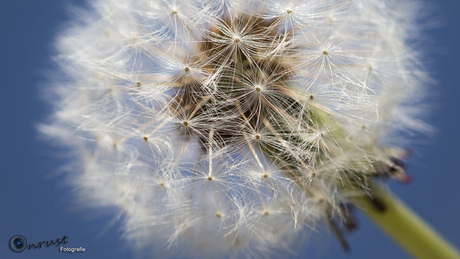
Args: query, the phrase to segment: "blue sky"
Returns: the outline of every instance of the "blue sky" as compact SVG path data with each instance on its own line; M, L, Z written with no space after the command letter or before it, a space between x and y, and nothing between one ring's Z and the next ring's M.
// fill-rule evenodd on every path
M58 252L55 246L15 253L8 248L9 239L16 234L24 235L30 244L68 236L68 247L85 247L87 252L71 256L75 258L129 258L134 255L122 239L119 222L113 220L114 211L95 211L74 206L72 194L63 183L63 177L57 172L68 161L60 154L60 150L41 139L36 129L36 124L44 121L51 108L41 98L40 89L47 82L44 74L50 71L53 40L66 16L65 3L69 1L55 0L38 1L34 0L1 0L0 5L0 114L2 121L0 128L0 201L2 208L0 215L0 258L65 258L72 255ZM409 185L390 183L391 189L414 210L454 244L460 248L460 202L457 197L460 193L460 100L460 61L460 23L458 17L460 2L445 0L432 1L434 8L428 8L441 24L438 28L427 30L425 52L428 61L426 65L437 82L430 90L430 95L436 104L429 111L432 115L429 121L439 130L435 137L420 137L413 147L414 153L408 164L410 173L415 180ZM344 253L335 239L324 231L319 234L299 256L313 258L410 258L401 249L360 214L360 229L347 237L353 249L348 253Z

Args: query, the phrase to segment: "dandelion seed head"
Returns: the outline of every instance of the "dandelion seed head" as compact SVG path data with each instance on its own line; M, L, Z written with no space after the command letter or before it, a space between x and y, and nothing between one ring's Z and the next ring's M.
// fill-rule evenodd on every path
M345 216L342 204L348 204L355 195L366 195L372 178L389 172L382 169L395 164L391 158L400 157L397 135L401 132L425 131L427 127L420 119L421 112L415 104L423 98L423 80L428 77L419 64L419 55L412 43L417 27L414 16L418 7L415 1L341 0L300 1L294 0L255 0L145 1L98 0L91 3L89 10L77 10L78 16L57 39L57 61L65 79L55 83L54 113L49 123L41 127L42 131L67 145L81 165L69 177L82 197L95 206L117 207L124 218L125 238L142 249L153 244L156 250L164 247L173 255L178 252L177 245L183 247L188 255L213 257L224 253L232 257L272 256L277 251L293 253L292 246L321 221L335 217L342 221Z

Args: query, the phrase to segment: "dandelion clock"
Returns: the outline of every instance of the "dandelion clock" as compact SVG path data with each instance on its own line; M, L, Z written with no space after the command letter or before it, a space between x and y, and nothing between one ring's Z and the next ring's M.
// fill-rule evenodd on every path
M415 21L421 8L416 0L391 0L232 0L95 0L84 9L76 9L74 17L61 32L56 41L56 62L60 70L60 78L53 78L51 103L55 109L48 122L39 129L66 146L73 157L73 165L67 176L83 202L89 206L117 208L123 221L123 236L136 251L154 247L152 256L163 256L252 258L296 255L299 245L307 244L308 236L331 229L345 249L349 248L342 232L355 228L354 208L361 209L417 258L458 258L456 251L443 241L381 186L387 180L409 181L403 161L407 154L407 133L424 132L430 129L421 119L425 82L428 78L415 47L419 29Z

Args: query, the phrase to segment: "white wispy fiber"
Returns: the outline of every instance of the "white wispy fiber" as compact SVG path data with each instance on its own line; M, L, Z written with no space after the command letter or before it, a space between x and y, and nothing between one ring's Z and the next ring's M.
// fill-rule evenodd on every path
M413 19L419 8L415 1L404 0L142 0L96 0L85 9L75 9L75 18L58 37L56 60L64 76L54 79L53 117L40 129L69 147L78 165L67 175L86 204L99 207L117 207L123 215L126 239L141 248L148 247L173 255L246 257L273 256L275 252L294 253L293 244L305 242L305 234L316 228L319 222L333 219L346 221L349 213L344 205L358 195L373 195L369 184L375 176L403 177L404 171L398 159L402 156L399 133L425 130L417 104L423 96L423 82L427 77L419 63L419 56L414 44L419 31Z

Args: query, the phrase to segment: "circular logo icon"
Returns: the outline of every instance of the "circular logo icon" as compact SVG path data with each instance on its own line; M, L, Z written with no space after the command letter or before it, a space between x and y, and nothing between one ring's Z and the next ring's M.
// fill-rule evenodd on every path
M15 252L19 252L23 251L26 247L27 245L27 241L25 237L21 235L17 235L15 236L14 236L10 239L9 244L10 248Z

